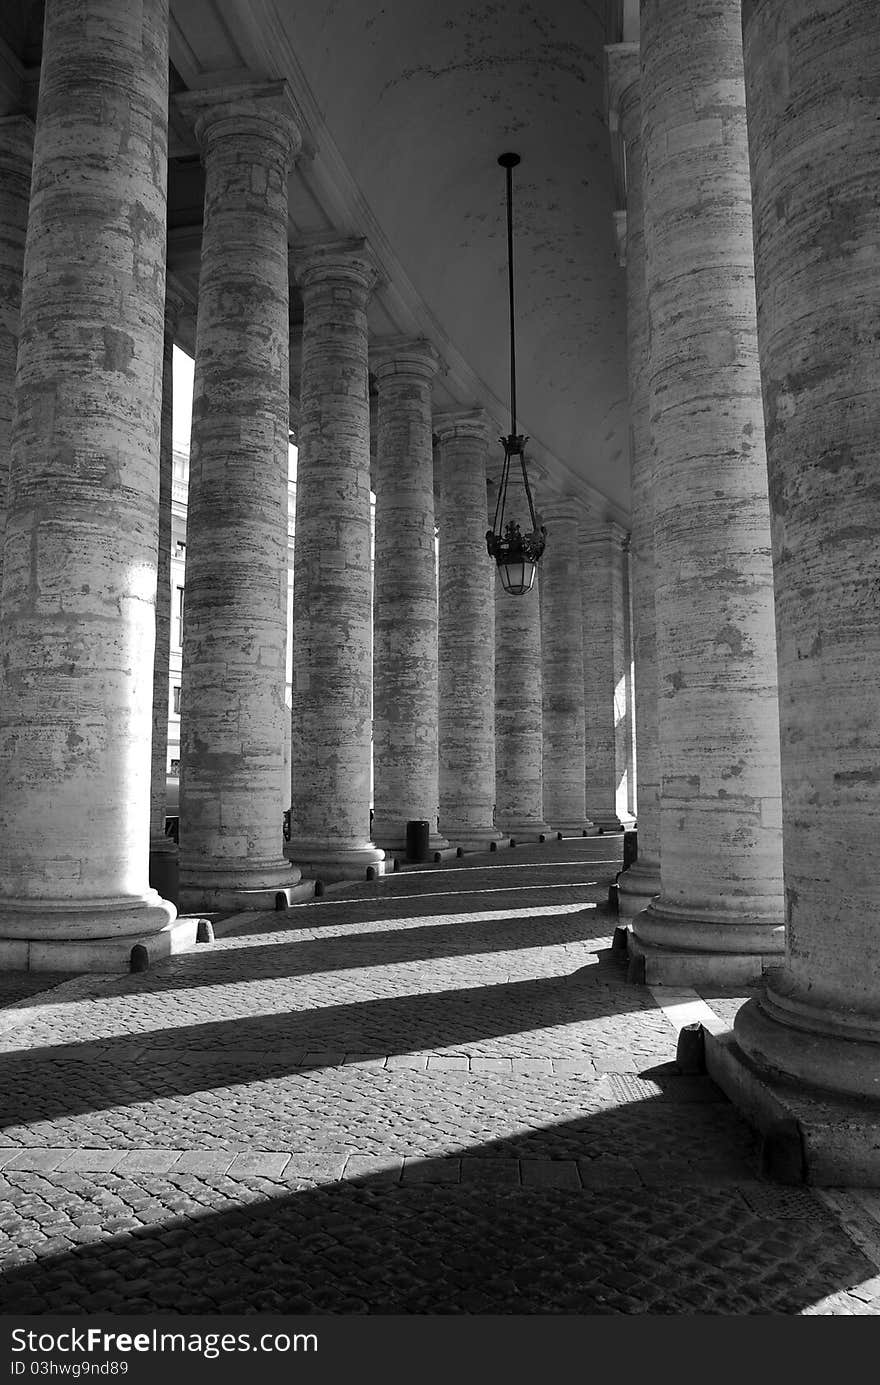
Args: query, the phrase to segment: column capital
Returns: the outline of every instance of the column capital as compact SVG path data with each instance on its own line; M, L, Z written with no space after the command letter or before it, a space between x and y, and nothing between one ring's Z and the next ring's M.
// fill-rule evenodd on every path
M609 120L609 125L613 133L620 129L627 147L640 137L640 51L638 43L622 43L613 45L606 45L604 50L605 58L606 89Z
M244 83L209 89L182 92L174 97L175 110L192 124L196 140L204 153L220 140L248 135L257 135L279 146L288 165L296 157L302 145L302 134L295 117L295 110L289 86L285 80L263 83Z
M406 379L415 378L431 383L441 364L439 354L428 340L421 338L394 337L378 340L370 349L370 366L379 385L395 379Z
M445 412L435 415L433 422L434 432L441 446L452 439L473 439L483 442L488 446L491 436L492 422L488 413L481 409Z
M584 544L613 545L623 550L629 540L629 531L615 521L603 519L596 515L586 514L580 522L580 531L581 539Z
M0 117L0 169L17 173L29 172L32 163L35 125L33 120L25 114Z
M539 508L542 521L559 522L563 521L575 523L579 522L578 501L573 495L565 494L550 494L542 498Z
M341 283L360 288L368 295L379 281L378 267L364 237L348 238L321 234L300 239L291 247L289 259L292 276L301 288L306 289L327 283Z

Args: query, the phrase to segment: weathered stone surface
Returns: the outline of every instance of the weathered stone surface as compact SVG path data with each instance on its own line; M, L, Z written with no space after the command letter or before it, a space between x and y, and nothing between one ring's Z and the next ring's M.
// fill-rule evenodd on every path
M656 605L661 766L662 891L634 925L642 947L663 949L666 982L676 980L675 959L694 952L716 955L721 980L725 956L751 958L755 976L783 947L779 748L768 499L756 333L749 177L739 4L734 0L646 0L642 7L641 33L646 273L651 341L651 424L657 463L655 490Z
M541 499L541 517L547 528L547 544L541 566L542 659L543 663L543 775L545 816L554 829L565 832L581 832L592 826L585 812L584 735L584 686L582 596L579 568L577 515L570 499Z
M580 575L582 587L586 814L596 827L614 831L633 825L628 807L628 760L629 724L627 693L628 678L624 594L625 532L617 525L586 518L579 526Z
M0 579L2 579L3 552L15 379L25 247L30 190L34 129L32 120L25 116L10 116L0 119Z
M483 412L440 414L434 420L440 446L442 483L439 532L439 679L440 829L452 843L473 849L502 837L493 824L495 797L494 702L494 596L495 566L486 549L487 510L486 461L490 435L490 421Z
M427 342L411 341L386 345L370 357L378 388L378 430L374 485L376 497L375 519L373 681L374 840L381 846L399 851L406 846L406 823L411 820L427 820L430 825L429 848L444 849L449 843L439 834L438 707L438 598L435 556L431 384L440 360Z
M206 184L196 342L187 534L187 560L181 701L180 902L186 909L235 907L257 892L295 884L299 877L282 855L285 651L287 590L288 350L287 173L300 141L283 82L188 93L179 99L181 112L192 117L205 160Z
M746 5L745 57L754 204L759 341L767 436L779 657L787 948L785 966L734 1026L738 1042L765 1071L786 1073L844 1095L880 1097L880 902L875 864L880 803L880 710L877 699L880 640L877 617L880 509L877 487L880 349L876 328L880 273L877 251L877 87L880 53L876 8L871 3L782 5L772 0L761 7Z
M637 750L639 851L637 860L618 880L618 915L629 920L660 891L660 803L656 649L654 526L654 459L649 418L650 341L646 301L640 72L639 45L625 44L606 47L610 107L617 115L626 153L626 216L627 238L626 265L627 329L632 493L631 556L635 700L635 729Z
M543 744L541 627L538 587L540 579L540 568L532 590L523 596L512 596L505 591L497 574L495 580L495 797L497 826L518 841L536 840L551 830L543 816Z
M364 242L333 240L300 247L294 254L304 307L294 563L291 770L292 784L290 857L309 873L328 879L354 878L383 869L384 852L371 843L369 826L372 669L372 606L370 552L370 435L369 430L367 301L375 281L375 269Z
M0 630L4 659L0 712L1 833L4 861L0 892L0 936L32 940L76 940L152 933L174 917L174 908L148 887L148 861L158 473L165 276L168 65L168 0L148 0L133 9L104 0L48 0L46 13L22 299Z

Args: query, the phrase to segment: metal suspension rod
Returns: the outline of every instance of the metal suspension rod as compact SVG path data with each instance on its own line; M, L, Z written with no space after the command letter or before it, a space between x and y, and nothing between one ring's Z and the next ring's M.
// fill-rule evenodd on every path
M520 155L513 153L505 153L498 157L498 162L506 171L507 242L508 254L508 273L510 332L510 361L511 435L516 435L516 362L515 339L514 286L514 253L512 207L512 169L520 163Z

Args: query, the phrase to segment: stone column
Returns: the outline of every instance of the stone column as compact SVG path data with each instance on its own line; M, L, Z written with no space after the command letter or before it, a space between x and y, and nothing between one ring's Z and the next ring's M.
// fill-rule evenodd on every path
M156 636L153 670L153 713L151 769L150 846L150 883L167 897L176 900L178 895L177 844L165 832L169 705L169 668L171 621L171 560L173 453L172 429L173 419L173 359L174 335L184 300L170 286L166 292L165 309L159 463L157 577L156 602Z
M503 838L494 825L495 785L494 706L494 624L493 615L495 564L486 551L487 507L486 468L491 431L489 418L481 411L442 414L434 418L441 454L442 495L439 550L439 673L440 827L450 842L469 850L486 849Z
M495 685L496 825L518 841L544 840L552 832L543 815L543 749L541 628L539 591L540 567L532 591L522 596L512 596L504 590L496 569L495 590Z
M579 527L579 548L583 614L583 666L585 722L585 785L587 815L599 830L616 832L633 825L627 804L628 744L627 683L624 591L625 531L615 524L587 518Z
M543 697L543 776L545 816L554 829L567 835L584 834L593 826L585 811L583 619L578 547L578 523L573 500L565 498L542 501L541 517L547 528L547 544L541 564Z
M271 904L300 879L284 858L280 805L283 799L289 374L288 339L287 176L300 142L284 82L191 92L177 98L181 113L192 118L204 159L206 182L195 357L181 696L180 897L182 908L223 909Z
M438 769L438 607L435 562L431 387L440 359L427 341L410 341L385 345L370 357L378 390L377 452L374 485L375 495L373 710L374 801L373 836L378 844L400 854L406 846L406 821L416 819L430 822L429 846L433 851L449 846L438 830L439 800Z
M766 462L757 351L750 195L739 0L643 0L641 29L646 275L651 333L651 418L657 462L655 496L656 605L661 769L661 893L633 923L647 982L698 982L752 983L783 948L781 832L778 712Z
M4 853L0 882L0 957L7 968L125 969L133 941L167 927L176 911L148 885L151 714L163 327L165 290L168 33L168 0L121 8L114 0L47 0L22 294L0 626L3 665L0 698L0 837Z
M34 128L29 117L21 115L0 118L0 581L3 568L3 539L5 524L15 380L25 248L30 191Z
M364 241L326 240L294 252L304 309L298 467L294 551L293 634L291 859L323 879L364 878L384 871L384 852L371 842L369 821L372 670L372 610L370 536L370 464L367 302L375 280L375 270Z
M630 434L632 514L630 546L635 691L634 706L638 785L638 859L618 880L618 915L625 922L641 911L660 890L660 761L656 648L654 525L654 459L649 416L650 335L646 300L640 69L639 47L636 43L606 47L610 110L619 126L626 153L627 249L626 260L627 349L631 429Z
M825 1089L820 1121L833 1138L817 1133L815 1115L800 1111L810 1182L880 1184L877 1098L880 1093L880 894L877 887L877 847L880 824L880 626L878 622L880 502L877 479L880 426L880 344L876 324L880 271L877 249L877 80L880 52L876 7L870 2L789 4L744 5L745 64L754 204L758 322L772 515L779 667L787 946L784 966L770 974L764 994L741 1009L734 1024L737 1041L764 1073ZM824 1138L828 1159L809 1166L813 1150ZM872 1100L830 1105L827 1093Z

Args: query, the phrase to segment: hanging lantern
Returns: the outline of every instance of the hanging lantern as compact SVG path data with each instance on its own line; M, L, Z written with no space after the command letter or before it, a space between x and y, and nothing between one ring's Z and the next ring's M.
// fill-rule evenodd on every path
M506 172L509 306L510 334L511 426L509 435L500 439L505 453L492 528L486 532L488 554L495 559L503 589L511 595L523 595L531 590L538 564L545 547L547 529L538 526L526 467L525 446L528 439L516 431L516 391L512 203L512 170L520 161L520 155L506 152L497 160ZM519 520L509 514L518 488L515 482L511 491L511 460L518 459L522 492L527 503L531 528L523 531Z

